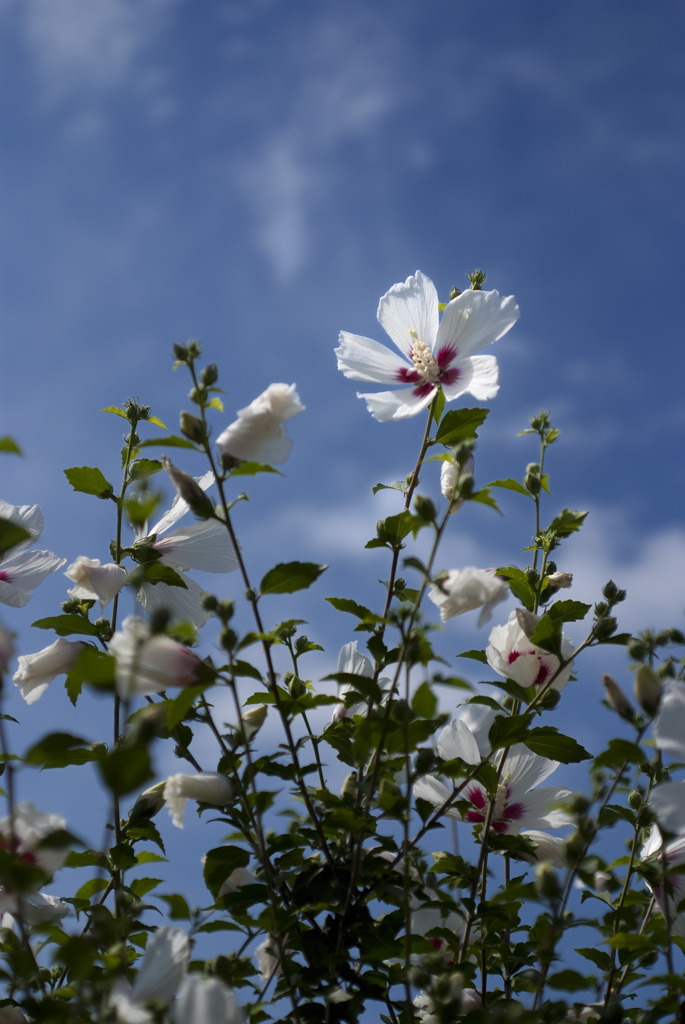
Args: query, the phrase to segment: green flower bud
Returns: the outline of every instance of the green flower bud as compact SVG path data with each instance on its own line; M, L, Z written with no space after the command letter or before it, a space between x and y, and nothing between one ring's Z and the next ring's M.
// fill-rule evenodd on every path
M416 513L420 518L427 522L434 522L436 518L436 512L435 505L429 497L417 494L414 500L414 505Z
M557 872L550 862L543 862L537 865L535 873L535 888L537 893L545 899L550 901L559 899L562 894L562 887L559 880Z
M294 699L301 697L307 693L307 687L305 682L297 676L291 673L287 673L284 677L290 696Z
M662 682L656 672L647 664L642 664L637 667L634 687L635 697L641 708L651 717L656 714L661 700L662 690Z
M638 637L632 637L628 643L628 651L629 655L633 660L642 661L647 655L647 649L644 643Z
M216 383L218 379L219 374L217 365L214 363L209 363L202 371L200 377L201 382L206 388Z
M162 456L161 461L164 468L168 474L180 498L186 501L192 512L199 518L205 520L215 517L214 507L211 501L195 479L186 473L177 469L168 457Z
M194 443L201 444L206 440L206 430L201 420L197 417L186 411L182 411L180 415L180 430L183 435Z
M610 675L605 673L601 679L605 689L605 696L608 703L619 716L629 721L633 720L634 716L634 710L630 702L618 684Z

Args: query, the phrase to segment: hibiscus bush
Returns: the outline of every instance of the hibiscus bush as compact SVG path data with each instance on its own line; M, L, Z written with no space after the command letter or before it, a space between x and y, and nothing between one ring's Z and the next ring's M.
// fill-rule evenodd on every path
M685 783L669 779L685 758L684 636L676 628L633 636L619 631L618 614L626 593L609 580L592 606L573 598L572 575L558 553L583 524L585 511L549 508L548 451L560 437L547 412L537 414L523 432L537 459L511 477L476 486L474 452L489 411L465 400L490 401L498 390L497 360L481 351L507 334L519 316L515 300L486 289L478 271L442 305L432 282L419 272L381 298L378 319L397 349L343 331L336 353L345 377L390 388L361 395L375 420L390 421L420 415L416 457L403 480L381 484L398 503L365 547L382 550L387 566L377 602L356 594L324 598L339 614L340 641L324 678L309 678L308 655L323 648L299 613L298 594L314 585L327 567L304 559L277 563L257 580L239 538L245 486L287 459L292 447L284 423L304 410L294 385L273 383L225 428L218 367L203 363L199 344L175 345L175 366L190 375L190 403L174 435L140 402L105 410L127 422L118 484L97 467L66 468L74 502L109 501L114 539L109 550L82 554L64 570L70 585L60 610L32 623L54 639L36 653L21 653L19 612L7 610L0 640L5 706L0 717L5 813L0 821L1 1021L228 1024L238 1021L453 1023L678 1020L684 1013ZM443 565L442 544L466 503L495 508L500 491L514 492L532 524L532 543L508 565L476 567ZM36 547L44 523L38 506L0 503L0 601L17 610L65 559ZM561 726L588 648L622 645L635 694L605 674L605 705L616 715L617 735L593 752ZM24 798L29 771L36 768L95 774L104 799L73 822ZM438 624L475 611L481 623L495 617L486 648L445 657ZM64 676L63 719L22 747L34 704ZM209 835L201 861L179 865L173 846L182 828ZM74 733L70 715L92 696L99 701L89 737ZM234 574L212 594L199 588L192 570ZM20 733L5 707L13 684L27 705ZM177 492L170 510L161 515L157 481L165 477ZM91 849L80 834L97 814L103 842ZM175 755L180 770L160 779L159 763ZM505 598L515 609L496 621ZM190 896L202 876L202 901Z

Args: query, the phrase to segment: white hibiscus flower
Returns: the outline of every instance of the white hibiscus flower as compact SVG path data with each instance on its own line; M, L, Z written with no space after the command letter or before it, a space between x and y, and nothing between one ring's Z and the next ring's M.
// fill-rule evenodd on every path
M0 602L15 607L24 607L32 597L32 591L51 573L57 570L65 563L66 559L56 557L52 551L29 549L31 545L40 537L44 524L44 518L39 506L14 506L0 499L0 519L8 520L25 529L31 534L29 538L12 548L7 557L0 561Z
M474 354L504 335L518 319L519 311L513 296L501 298L497 291L467 290L447 304L440 320L437 290L429 278L418 271L403 283L396 284L381 298L377 315L379 321L399 350L400 356L379 342L342 331L337 349L338 367L349 379L392 385L409 385L394 391L360 394L372 415L380 421L395 420L414 415L429 404L440 388L449 402L467 393L479 400L491 399L498 391L498 368L494 356Z

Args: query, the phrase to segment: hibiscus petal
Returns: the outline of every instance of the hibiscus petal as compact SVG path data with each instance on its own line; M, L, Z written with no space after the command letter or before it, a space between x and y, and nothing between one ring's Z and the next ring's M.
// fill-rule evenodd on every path
M365 393L357 393L357 397L363 398L366 402L368 410L377 420L382 422L406 418L414 415L430 404L438 388L431 387L424 396L415 396L415 388L403 388L393 392Z
M459 379L455 384L442 386L447 401L452 401L464 394L470 394L479 401L491 400L497 393L499 389L498 379L499 373L497 361L494 356L480 355L457 360L456 364L460 371Z
M238 565L238 560L224 523L213 520L188 525L166 534L154 542L153 547L161 553L166 562L186 568L212 572L227 572L235 570Z
M507 333L519 317L519 309L513 296L501 297L497 291L468 290L446 305L437 333L436 348L448 345L457 347L460 358L467 357L497 340Z
M398 348L409 358L416 336L433 350L438 331L439 307L437 291L432 281L418 270L415 275L409 278L403 283L395 284L380 300L377 316L379 321Z
M384 345L371 339L342 331L339 336L340 346L334 350L338 360L338 367L349 379L387 384L397 383L399 372L408 368L407 362Z
M460 758L467 763L472 765L479 764L481 757L477 742L467 725L461 719L455 719L438 735L437 746L440 756L446 760L451 760L455 758Z
M524 814L517 823L516 832L523 826L529 829L551 829L564 827L573 823L573 816L560 808L554 808L554 804L566 801L572 797L572 791L564 788L548 787L541 787L525 794L520 801L524 807ZM517 799L512 795L513 800Z
M137 600L149 615L160 609L165 609L170 613L172 621L189 621L199 628L206 622L208 615L202 604L206 593L194 580L186 576L184 580L186 588L168 585L164 583L151 584L147 583L143 584L137 594Z

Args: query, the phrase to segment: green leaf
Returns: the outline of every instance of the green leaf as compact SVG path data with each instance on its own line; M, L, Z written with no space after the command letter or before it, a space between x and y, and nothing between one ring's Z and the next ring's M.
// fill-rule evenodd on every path
M180 436L170 435L166 437L148 439L139 441L138 448L161 446L199 450L190 440ZM150 421L159 425L158 421L151 419Z
M550 616L558 622L566 622L579 621L585 618L592 605L573 600L562 600L548 607L546 614Z
M443 418L436 435L436 442L446 445L452 446L461 441L477 438L477 429L483 424L489 413L488 409L461 409L449 411Z
M203 872L205 883L212 895L216 900L219 890L228 877L235 869L248 866L250 858L248 851L236 846L223 846L208 851L204 860Z
M279 564L265 574L260 584L260 595L290 593L307 588L326 570L327 566L306 562L292 562Z
M530 724L534 716L532 712L526 714L509 716L501 715L496 716L489 730L488 738L493 750L508 747L516 743L525 742L529 733Z
M606 951L591 947L589 948L579 948L574 951L591 962L602 971L610 971L612 962L610 956Z
M86 739L63 732L54 732L48 734L32 746L24 755L24 763L39 766L43 769L60 768L70 765L78 765L98 760L106 748L103 744L89 744Z
M114 687L115 672L115 660L113 656L97 649L90 644L84 644L83 648L66 677L65 687L70 700L74 706L85 682L110 689Z
M147 416L146 420L154 425L159 427L162 429L166 430L168 429L164 423L158 417L154 416Z
M187 585L180 574L169 566L164 564L160 561L149 561L140 565L130 573L127 581L134 586L139 586L143 583L155 584L160 583L187 589Z
M253 476L263 472L281 475L275 468L267 464L246 461L240 464L230 471L228 476L232 477L237 476Z
M377 537L366 545L367 548L382 545L388 545L393 548L399 548L403 539L409 534L416 531L417 527L421 525L422 521L412 514L408 509L398 514L379 521L376 527Z
M168 905L168 915L171 920L183 920L188 921L191 917L191 912L187 902L181 894L172 894L168 895L162 895L158 897Z
M497 487L510 490L522 494L528 498L532 498L532 496L522 483L512 478L507 478L505 479L497 480L490 483L488 486L493 487Z
M331 604L335 609L352 614L358 618L363 622L371 626L383 622L382 618L374 613L369 609L359 604L351 599L329 597L324 599Z
M509 581L509 585L512 592L522 603L527 610L533 610L535 603L535 593L531 585L525 572L517 567L510 566L498 568L496 574Z
M7 519L0 519L0 557L4 556L8 551L31 538L31 533L23 527Z
M0 437L0 452L16 454L22 457L23 453L20 447L14 439L7 435Z
M548 977L547 982L550 988L559 991L571 992L586 991L592 986L593 979L584 976L572 969L564 969L553 974Z
M415 714L423 718L430 719L435 717L438 707L438 702L428 682L424 682L418 687L411 700L411 706Z
M120 416L128 421L128 417L125 411L119 407L113 406L103 408L99 412L114 414Z
M46 617L33 622L32 626L37 628L54 630L58 636L63 637L77 634L92 636L97 636L98 632L94 624L82 616L75 614L65 614L63 615Z
M91 494L103 499L114 498L113 487L97 467L83 467L74 467L64 470L65 475L75 491Z
M379 491L383 489L394 489L403 493L407 492L409 486L406 480L399 481L396 481L390 484L378 483L372 487L372 493L376 494Z
M144 479L158 472L162 469L162 465L160 461L140 458L134 461L130 468L130 480L137 480Z
M468 658L479 662L483 664L488 664L486 655L484 651L480 650L469 650L458 655L458 657Z
M591 759L592 755L575 740L560 733L554 726L541 726L530 731L523 741L530 750L539 755L566 764Z
M99 760L98 768L103 779L110 791L120 796L125 795L136 789L142 789L153 776L151 760L148 750L141 746L127 747L122 745Z
M560 537L569 536L570 534L579 530L588 514L587 511L570 510L565 509L554 518L550 524L548 529Z

